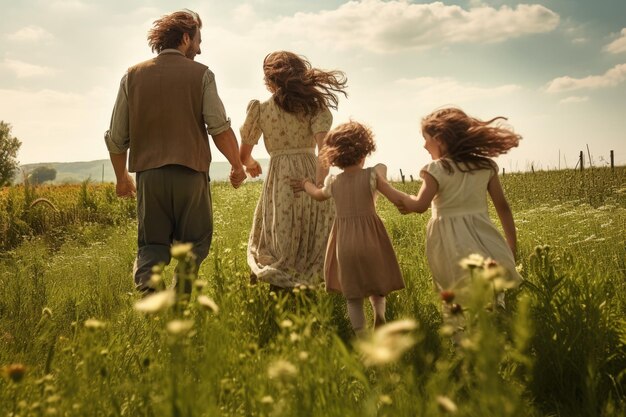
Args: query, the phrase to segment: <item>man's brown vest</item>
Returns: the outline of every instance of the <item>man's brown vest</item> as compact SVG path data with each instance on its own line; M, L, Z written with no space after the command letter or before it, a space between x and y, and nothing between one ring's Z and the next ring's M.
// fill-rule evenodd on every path
M165 52L152 59L133 66L128 71L129 137L130 135L129 171L136 172L172 164L182 165L200 172L208 172L211 157L206 128L202 113L203 91L202 81L207 67L176 53Z

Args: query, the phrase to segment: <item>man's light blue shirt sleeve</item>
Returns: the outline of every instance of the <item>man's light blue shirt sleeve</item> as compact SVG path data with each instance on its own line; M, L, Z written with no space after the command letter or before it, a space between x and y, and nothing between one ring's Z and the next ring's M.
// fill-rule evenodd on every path
M105 142L109 152L115 154L123 153L129 149L130 142L129 133L129 120L128 97L128 92L127 73L121 79L115 104L113 110L109 129L105 133Z
M225 131L231 127L231 123L230 118L227 117L224 106L218 94L214 75L211 70L207 69L203 77L203 117L209 134L213 136L217 135Z

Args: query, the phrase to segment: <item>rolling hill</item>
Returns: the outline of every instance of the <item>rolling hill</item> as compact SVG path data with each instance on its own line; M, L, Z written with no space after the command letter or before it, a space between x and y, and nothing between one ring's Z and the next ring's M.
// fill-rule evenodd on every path
M115 182L115 177L110 160L106 159L101 160L72 162L56 162L25 164L20 166L20 172L15 179L16 184L23 182L23 173L28 173L40 166L44 166L54 168L57 172L55 180L50 182L54 184L77 183L89 179L94 182ZM212 181L227 181L230 170L230 163L221 161L213 161L210 167L210 174ZM258 159L265 173L261 176L261 180L268 169L269 159Z

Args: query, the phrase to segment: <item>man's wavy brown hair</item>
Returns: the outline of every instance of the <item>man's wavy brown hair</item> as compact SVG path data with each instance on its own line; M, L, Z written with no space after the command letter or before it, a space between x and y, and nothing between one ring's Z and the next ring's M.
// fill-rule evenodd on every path
M319 158L324 166L335 166L343 169L350 166L358 164L361 160L376 150L373 133L369 128L355 121L351 121L340 125L328 132L324 139L324 143L320 153Z
M421 124L422 132L429 134L433 139L439 141L445 148L442 162L446 170L451 173L452 168L448 160L452 160L459 170L465 172L483 169L495 169L495 165L491 158L507 153L512 147L517 147L522 137L514 132L509 128L500 124L493 124L499 120L508 120L501 116L485 121L469 116L459 108L445 108L436 111L423 118Z
M159 53L165 49L176 49L181 45L184 33L186 33L193 39L197 30L202 29L202 21L197 13L187 9L184 10L175 12L161 17L153 22L153 27L149 30L147 38L152 51Z
M287 51L277 51L267 55L264 60L263 67L266 83L272 92L274 100L279 107L290 113L312 115L326 108L337 109L338 101L337 94L340 93L347 97L346 88L347 79L342 71L325 71L312 67L306 58Z

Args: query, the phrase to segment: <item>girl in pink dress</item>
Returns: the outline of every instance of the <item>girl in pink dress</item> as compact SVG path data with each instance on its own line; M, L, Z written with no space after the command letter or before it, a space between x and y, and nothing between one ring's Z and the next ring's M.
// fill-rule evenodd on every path
M348 315L355 333L359 335L366 329L363 301L368 296L374 310L375 328L385 322L385 296L392 291L404 288L404 284L394 250L384 226L375 209L377 190L391 200L398 202L401 194L390 186L386 179L386 167L381 164L364 169L365 158L375 150L372 132L359 123L350 122L338 126L327 134L320 155L322 163L342 169L342 174L327 176L321 189L308 178L292 180L292 186L295 191L303 190L315 200L322 201L332 198L336 208L336 217L331 230L325 257L324 272L327 291L342 293L347 300Z

